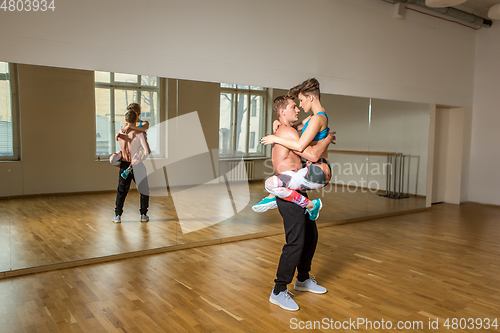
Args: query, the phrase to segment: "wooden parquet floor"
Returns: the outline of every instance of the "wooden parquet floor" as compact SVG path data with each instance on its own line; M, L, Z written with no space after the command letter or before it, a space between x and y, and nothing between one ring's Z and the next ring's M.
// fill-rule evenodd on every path
M382 332L470 332L487 331L479 328L447 329L443 326L447 318L471 318L485 322L485 318L492 320L500 316L500 209L476 204L456 205L441 204L423 212L321 228L318 245L311 273L329 292L323 295L297 292L294 298L301 308L296 312L285 311L268 302L283 241L283 235L179 251L162 254L0 280L0 320L2 332L277 332L289 332L300 323L328 320L343 322L363 318L373 323L392 322L392 329L370 329L365 326L337 331ZM420 323L424 326L397 330L395 326L398 322ZM438 319L438 329L429 328L429 322ZM335 331L324 327L315 331Z
M234 216L212 226L188 233L183 233L172 197L151 197L149 213L150 221L146 223L139 223L139 195L137 191L131 191L126 200L121 224L114 224L111 220L114 215L115 192L104 193L43 196L6 199L0 200L0 272L100 257L190 243L265 232L282 229L281 219L276 209L262 214L252 212L251 206L267 194L261 182L250 183L250 201L246 207ZM353 188L334 188L330 186L324 189L325 193L313 191L310 196L314 198L321 197L325 204L318 223L335 222L370 215L420 208L425 206L425 199L414 197L402 200L393 200L380 197L373 193L364 193ZM193 224L197 219L203 219L208 206L217 205L217 196L204 190L197 192L191 192L185 201L189 208L193 213Z

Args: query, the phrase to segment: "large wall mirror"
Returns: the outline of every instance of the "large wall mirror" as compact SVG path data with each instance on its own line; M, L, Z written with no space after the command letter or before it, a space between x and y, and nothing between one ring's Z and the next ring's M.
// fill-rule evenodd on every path
M282 231L282 220L276 209L261 213L252 212L251 206L267 195L263 180L273 174L268 149L259 144L260 137L271 132L272 114L270 107L272 100L288 91L271 87L245 86L245 82L206 82L19 64L0 63L0 168L0 272L190 243ZM329 158L332 169L332 182L322 189L310 193L311 198L322 198L324 205L318 224L344 223L371 216L425 208L427 158L429 131L430 105L426 104L322 93L321 100L328 114L330 130L338 132L336 144L330 145ZM124 122L125 107L133 101L142 105L142 119L149 121L151 127L147 135L153 151L151 161L147 162L151 192L148 223L140 223L139 194L133 185L127 197L121 224L112 223L119 173L108 161L109 155L119 150L113 137ZM243 178L237 172L245 165Z

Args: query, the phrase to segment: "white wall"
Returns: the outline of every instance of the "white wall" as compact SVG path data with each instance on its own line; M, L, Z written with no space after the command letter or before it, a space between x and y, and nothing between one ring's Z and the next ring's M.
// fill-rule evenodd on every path
M462 167L462 173L460 182L461 184L461 193L460 202L463 203L469 201L469 182L470 174L471 152L471 146L472 124L472 116L473 112L472 108L464 108L464 113L463 144Z
M447 163L448 161L447 156L448 156L450 123L449 116L450 118L450 109L438 108L436 109L435 128L435 135L433 175L432 199L432 203L436 203L445 202L446 194L446 173L448 169Z
M309 0L306 8L301 0L189 0L185 1L165 0L91 0L81 1L59 1L54 12L0 12L1 43L0 60L13 62L141 74L219 82L235 82L286 89L309 77L316 76L322 84L322 91L337 94L463 106L472 106L473 89L475 30L409 11L405 20L392 19L393 5L382 1L364 0Z
M433 174L432 203L443 202L456 204L467 201L468 170L470 161L470 121L471 109L467 108L436 108L435 143Z
M431 103L430 108L430 122L429 126L428 149L428 162L427 167L426 198L426 207L431 207L432 202L434 170L433 166L436 162L435 163L434 158L436 147L435 141L436 125L436 105Z
M474 102L472 118L472 137L470 158L469 189L468 201L470 201L500 205L500 178L499 174L500 166L500 132L499 128L500 122L500 62L500 22L495 22L491 29L482 29L478 35L476 50L476 65Z

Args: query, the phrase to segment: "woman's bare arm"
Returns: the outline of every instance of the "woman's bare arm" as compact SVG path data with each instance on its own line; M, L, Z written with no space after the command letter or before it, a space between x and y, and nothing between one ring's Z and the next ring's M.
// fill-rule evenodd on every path
M304 150L312 141L321 128L321 119L318 117L311 117L308 126L299 139L300 140L293 140L272 135L266 136L261 139L261 143L266 144L264 145L270 144L277 143L297 152L303 152Z
M335 144L336 137L335 136L335 132L329 132L326 138L320 141L314 146L308 146L302 153L296 152L296 154L312 162L317 162L328 148L331 143Z

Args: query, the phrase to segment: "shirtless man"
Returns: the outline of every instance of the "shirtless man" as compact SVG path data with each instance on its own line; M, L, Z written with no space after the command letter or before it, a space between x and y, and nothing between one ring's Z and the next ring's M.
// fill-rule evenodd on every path
M126 134L118 134L118 141L121 147L122 157L119 174L119 182L117 190L115 213L115 217L111 220L116 223L121 223L121 216L123 212L124 203L130 187L131 181L134 180L140 193L140 206L141 222L148 222L149 218L147 215L149 204L149 185L146 177L141 180L138 185L134 172L146 175L145 167L142 162L134 165L129 176L125 178L121 176L125 170L129 168L132 162L132 158L142 145L147 157L150 153L149 146L145 135L140 131L129 129L126 127L136 124L137 114L133 111L128 111L125 115L125 120L127 123L121 131Z
M313 278L308 277L318 238L316 223L310 219L304 208L292 202L277 198L278 209L283 218L286 239L286 243L283 247L277 271L274 287L269 299L270 302L290 311L295 311L300 308L287 291L287 284L292 283L296 268L298 272L294 287L295 290L312 292L319 294L326 293L326 289L318 285ZM309 146L301 153L295 152L279 144L275 144L272 149L272 156L273 164L276 174L281 174L302 168L300 156L314 162L318 161L324 151L335 138L333 133L329 133L327 137L314 146ZM293 99L287 96L280 96L273 101L273 109L282 124L275 133L276 136L295 140L299 140L299 135L293 124L298 118L299 109ZM300 192L303 196L307 196L306 192Z

